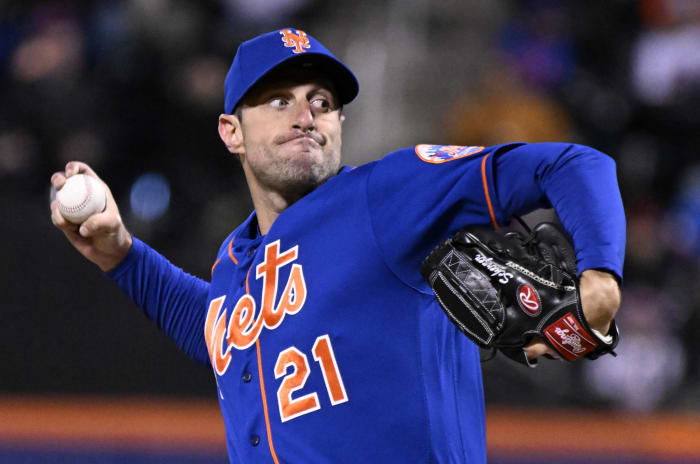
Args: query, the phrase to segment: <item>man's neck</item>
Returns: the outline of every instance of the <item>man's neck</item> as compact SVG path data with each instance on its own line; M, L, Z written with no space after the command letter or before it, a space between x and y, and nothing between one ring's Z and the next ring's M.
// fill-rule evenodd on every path
M283 193L275 190L266 189L254 181L249 180L248 184L256 214L261 235L266 235L274 222L281 213L290 206L304 196L303 194L290 194L288 191Z

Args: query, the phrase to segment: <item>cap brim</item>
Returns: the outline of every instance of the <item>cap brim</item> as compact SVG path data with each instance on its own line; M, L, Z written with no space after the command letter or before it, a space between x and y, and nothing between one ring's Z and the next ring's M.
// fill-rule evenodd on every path
M346 104L351 102L357 95L359 91L359 85L357 80L353 73L343 64L339 61L324 54L310 52L287 60L283 64L293 64L298 62L302 67L306 66L318 70L320 74L325 74L330 78L334 85L341 104Z
M255 86L262 80L276 71L287 66L314 69L320 74L328 76L334 87L341 105L349 103L356 97L359 91L359 85L355 76L346 66L336 59L322 53L308 52L284 59L275 65L255 80L237 102L242 102Z

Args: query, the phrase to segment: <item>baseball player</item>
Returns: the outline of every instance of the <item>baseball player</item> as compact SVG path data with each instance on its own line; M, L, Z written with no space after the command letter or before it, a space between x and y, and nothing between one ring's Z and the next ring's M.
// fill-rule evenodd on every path
M483 463L486 459L484 404L479 349L445 317L420 270L421 260L440 242L464 225L504 226L514 215L553 206L575 245L582 302L587 322L605 337L619 305L625 234L624 216L612 159L586 146L555 143L532 144L512 143L489 147L424 144L391 152L379 160L359 167L341 167L342 108L356 97L359 85L351 71L312 36L292 28L270 32L240 45L225 82L225 112L219 116L219 134L228 151L241 160L255 209L248 218L223 240L207 282L187 274L127 231L109 189L106 210L73 227L66 222L52 203L52 220L70 242L120 286L190 357L214 370L231 463L385 463L454 462ZM73 161L51 178L59 190L66 178L79 172L98 177L87 165ZM529 360L553 351L549 346L537 338L523 348Z

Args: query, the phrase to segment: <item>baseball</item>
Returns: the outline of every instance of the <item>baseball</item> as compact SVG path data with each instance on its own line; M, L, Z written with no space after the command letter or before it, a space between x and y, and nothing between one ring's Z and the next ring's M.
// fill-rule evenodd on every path
M63 186L56 194L56 198L61 215L69 222L77 224L81 224L92 215L103 211L106 203L106 191L102 184L95 178L84 174L77 174L67 178Z

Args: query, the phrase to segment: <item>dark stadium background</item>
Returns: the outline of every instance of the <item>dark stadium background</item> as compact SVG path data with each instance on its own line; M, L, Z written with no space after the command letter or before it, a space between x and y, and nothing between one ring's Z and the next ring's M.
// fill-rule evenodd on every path
M700 462L700 445L692 444L700 431L700 79L700 2L679 0L608 1L400 0L333 2L314 0L111 0L91 1L0 2L0 348L0 462L221 462L225 453L212 373L183 356L96 267L82 259L49 222L49 176L74 158L88 162L112 188L129 229L185 270L206 279L220 242L252 209L239 163L222 146L215 127L223 105L223 78L240 41L286 25L302 29L318 38L350 66L360 81L360 97L346 108L344 163L363 164L397 148L420 143L485 145L509 141L572 141L596 147L615 158L629 225L623 301L618 319L623 335L618 357L573 365L546 363L533 371L498 358L484 365L491 462ZM541 211L530 220L549 216Z

